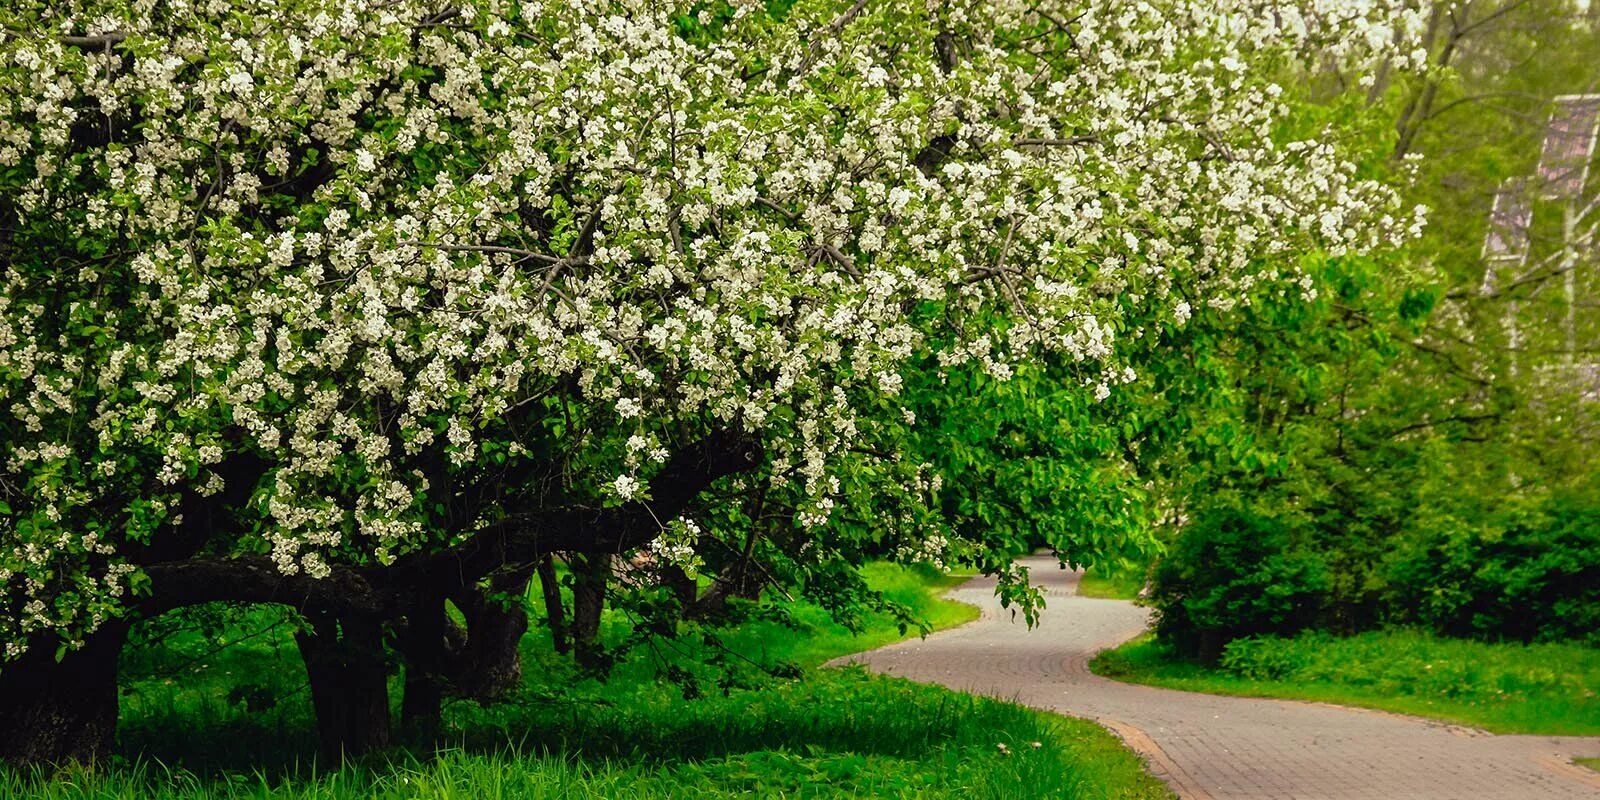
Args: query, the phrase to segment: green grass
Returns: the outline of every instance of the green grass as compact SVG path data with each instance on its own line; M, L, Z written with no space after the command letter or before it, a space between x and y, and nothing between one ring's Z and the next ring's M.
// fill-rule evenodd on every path
M459 747L426 758L403 753L336 771L247 772L213 775L161 768L148 760L104 774L72 773L43 784L33 781L0 782L0 794L44 800L75 798L368 798L527 798L952 797L1012 798L1049 797L1112 798L1165 797L1136 760L1106 734L1090 725L911 683L832 669L826 674L760 693L736 694L693 702L647 692L631 697L632 702L516 715L531 730L510 732L529 738L500 748Z
M1584 766L1597 771L1600 771L1600 758L1580 758L1573 760L1579 765Z
M885 617L874 617L859 632L853 633L833 622L821 608L807 604L789 604L790 624L798 626L798 631L775 622L759 621L746 622L721 638L730 648L760 661L787 661L806 667L815 667L839 656L876 648L917 634L915 630L902 631ZM930 569L912 568L881 562L864 566L863 575L870 585L887 599L905 606L934 631L964 624L977 618L980 612L976 607L944 598L943 593L965 581L967 577L941 574Z
M1394 630L1340 638L1313 634L1291 639L1254 639L1230 644L1219 667L1209 667L1176 658L1168 649L1147 635L1099 655L1090 665L1095 673L1120 680L1199 692L1321 701L1398 712L1477 727L1499 733L1598 735L1600 726L1600 649L1564 644L1498 644L1442 638L1414 631Z
M848 632L813 605L784 604L790 622L749 621L719 635L731 659L744 663L792 662L805 668L799 680L754 680L747 673L719 683L692 641L666 641L620 664L605 683L583 675L549 649L547 632L537 626L524 641L526 687L509 702L488 707L458 701L446 707L443 746L399 748L338 769L318 768L300 667L286 628L272 629L270 617L240 622L232 637L267 628L248 642L215 652L193 634L171 637L171 653L145 653L132 667L152 675L135 683L125 700L119 762L108 771L64 773L51 778L0 772L0 796L47 800L265 798L715 798L752 797L1170 798L1169 794L1117 740L1098 726L929 686L868 674L859 668L816 669L830 658L903 638L888 616L872 616L858 635ZM938 596L958 579L890 565L871 565L868 582L938 628L969 621L978 611ZM701 697L686 701L682 685L657 678L667 664L698 676ZM621 614L607 618L607 633L618 637L629 625Z
M1144 583L1143 575L1135 571L1095 568L1091 567L1085 571L1079 582L1078 591L1079 595L1090 598L1125 600L1131 601L1136 599Z

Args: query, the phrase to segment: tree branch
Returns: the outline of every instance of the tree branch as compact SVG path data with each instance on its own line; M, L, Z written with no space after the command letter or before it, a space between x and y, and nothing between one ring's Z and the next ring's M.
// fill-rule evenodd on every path
M665 521L678 517L700 492L722 477L755 468L762 460L759 445L746 434L717 430L676 452L650 484L650 501L637 500L609 510L570 506L511 515L470 536L464 543L440 553L426 553L404 558L392 565L361 568L335 566L326 578L284 574L268 556L256 555L189 559L152 564L144 567L152 588L150 596L136 606L147 615L211 601L278 603L298 609L385 616L399 615L420 589L448 593L474 584L505 566L531 564L550 552L617 553L640 546L659 536Z
M102 50L115 45L127 39L127 34L122 32L109 32L111 33L88 35L69 35L58 37L62 44L86 50Z

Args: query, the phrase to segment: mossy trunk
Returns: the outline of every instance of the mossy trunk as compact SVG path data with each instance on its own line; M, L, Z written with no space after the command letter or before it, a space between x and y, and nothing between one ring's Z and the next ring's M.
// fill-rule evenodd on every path
M19 659L0 667L0 761L16 766L104 763L110 756L118 717L117 674L118 657L126 641L127 626L113 622L87 637L83 648L64 653L58 662L54 642L39 640Z

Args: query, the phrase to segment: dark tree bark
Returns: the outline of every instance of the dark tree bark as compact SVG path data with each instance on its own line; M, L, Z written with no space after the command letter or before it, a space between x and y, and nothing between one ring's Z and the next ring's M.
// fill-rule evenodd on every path
M1197 656L1201 663L1215 665L1219 663L1226 644L1222 631L1211 629L1205 629L1200 632L1197 647Z
M690 616L698 618L715 618L727 612L727 601L731 598L752 600L758 599L762 585L759 581L751 580L744 562L737 562L730 565L712 579L712 583L698 598L690 608Z
M391 720L387 687L388 668L384 658L381 623L372 619L352 616L336 620L327 618L313 620L313 630L297 634L297 642L306 666L322 751L325 757L336 760L359 755L385 747L391 742Z
M401 704L401 725L410 734L430 739L437 733L441 719L444 684L439 676L418 668L409 659L406 664L405 679Z
M540 559L537 569L546 610L546 617L554 648L560 654L570 653L571 645L565 619L565 608L556 571L554 565L554 557L550 554L546 554Z
M764 584L751 575L751 567L754 563L755 548L761 537L760 526L764 517L767 494L764 488L749 499L748 515L752 522L736 561L725 565L714 578L711 585L690 607L691 616L706 618L719 616L726 611L727 601L730 597L752 600L758 599Z
M659 571L662 584L667 587L683 609L691 609L697 600L698 592L698 586L694 578L689 575L683 568L673 564L668 564L661 567Z
M111 753L118 714L117 677L118 657L126 641L128 625L111 622L86 638L83 648L66 653L57 663L53 641L38 640L21 658L0 668L0 761L16 766L59 765L71 762L93 764L105 761Z
M1392 158L1399 159L1410 153L1421 130L1432 115L1445 68L1449 67L1458 53L1463 39L1482 22L1464 24L1458 20L1454 8L1443 4L1435 4L1426 29L1422 44L1423 50L1429 54L1431 63L1437 70L1430 69L1419 92L1407 100L1397 124L1397 141ZM1444 34L1444 44L1437 56L1433 56L1434 44L1442 30Z
M535 564L543 555L554 552L614 554L642 546L660 536L661 520L675 517L706 488L722 477L755 468L761 461L760 445L737 431L715 431L675 452L650 484L650 499L602 510L578 506L545 508L507 513L503 519L479 530L462 544L447 551L403 558L392 565L371 571L367 577L376 587L446 586L451 590L473 584L509 564Z
M611 576L613 556L609 553L590 553L576 556L569 562L572 566L574 578L573 640L577 661L583 666L598 666L600 658L599 632L607 585Z
M521 684L522 670L519 645L529 625L526 610L520 600L527 592L536 566L525 565L499 573L491 578L487 588L472 587L457 594L455 599L467 621L465 645L453 668L455 687L459 695L482 702L498 699L515 690Z
M443 596L427 594L420 597L406 616L406 623L400 641L400 650L405 658L405 681L401 705L401 724L409 731L428 737L437 731L446 679L446 672L451 651Z

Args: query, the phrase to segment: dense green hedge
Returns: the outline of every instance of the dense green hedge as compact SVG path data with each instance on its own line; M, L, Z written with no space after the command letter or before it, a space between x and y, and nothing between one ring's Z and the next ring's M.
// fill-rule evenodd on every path
M1555 493L1525 508L1513 507L1472 527L1444 519L1437 528L1422 525L1373 534L1368 541L1354 542L1337 527L1339 515L1276 514L1222 502L1199 511L1155 570L1153 600L1158 612L1157 634L1185 654L1214 662L1231 640L1260 635L1292 635L1305 629L1350 633L1398 624L1419 626L1444 635L1521 642L1576 641L1600 644L1600 505L1593 492Z
M1533 641L1577 640L1600 645L1600 503L1591 492L1581 495L1556 495L1533 511L1508 514L1501 524L1481 528L1441 531L1425 538L1388 565L1388 578L1393 594L1393 614L1446 634L1476 638Z

